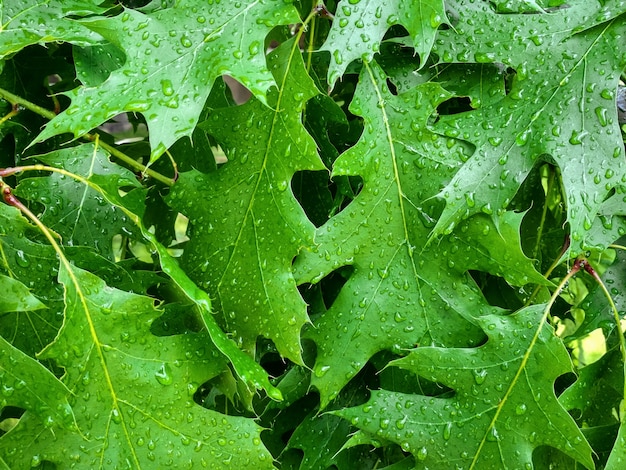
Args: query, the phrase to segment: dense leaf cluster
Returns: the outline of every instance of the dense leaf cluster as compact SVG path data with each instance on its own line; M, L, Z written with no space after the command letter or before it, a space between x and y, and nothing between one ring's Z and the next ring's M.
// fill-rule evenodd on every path
M622 468L626 453L624 417L626 346L620 321L625 311L626 162L623 124L618 116L626 63L626 3L622 0L328 0L243 0L63 1L7 0L0 2L0 206L0 468L28 468L439 469Z

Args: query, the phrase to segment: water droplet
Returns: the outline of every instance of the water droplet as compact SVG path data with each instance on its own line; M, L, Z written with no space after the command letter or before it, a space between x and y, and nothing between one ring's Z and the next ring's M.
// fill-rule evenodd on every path
M172 82L168 79L162 79L161 82L162 91L165 96L171 96L174 94L174 90Z
M416 456L419 461L423 461L427 458L428 454L428 450L426 447L422 447L417 451Z
M522 415L526 413L527 409L527 405L522 403L522 404L517 405L516 409L515 411L517 415Z
M30 261L23 251L21 250L17 250L15 254L16 259L16 263L21 267L26 268L30 266Z
M183 46L184 47L188 48L192 46L192 41L185 35L183 35L180 41Z
M481 370L474 370L473 373L476 384L480 385L484 383L487 375L487 370L483 369L479 369Z
M117 408L113 408L111 413L111 417L114 423L118 424L121 423L122 418L121 417L119 410Z
M517 135L515 141L518 146L524 146L528 141L531 131L532 130L528 129L523 132Z
M496 58L495 53L491 52L477 52L473 55L477 63L490 63L494 62Z
M163 385L169 385L173 383L173 378L171 374L171 370L169 364L163 363L159 369L155 373L155 377L158 382Z
M488 140L491 145L495 147L499 146L502 142L504 140L500 137L490 137Z
M499 440L499 434L494 425L489 431L487 435L487 440L489 441L494 442Z
M252 56L257 55L259 52L261 47L261 43L258 41L253 41L249 46L249 51Z
M607 89L603 89L600 94L601 97L608 100L613 100L614 98L613 93L611 90Z
M569 143L573 145L578 145L582 144L583 140L588 134L588 132L584 130L580 131L573 130L571 136L569 140Z
M444 440L449 440L451 436L452 428L452 424L453 423L449 422L444 426L443 435Z
M329 365L325 365L320 367L315 367L315 376L319 378L323 377L328 371L330 368L330 366Z
M343 58L340 50L335 50L333 54L335 61L337 65L341 65L343 62Z
M150 103L146 101L140 100L136 100L138 101L132 101L127 103L124 108L126 111L137 112L142 112L147 111L150 107Z
M605 127L608 123L608 119L607 117L608 111L606 108L602 107L598 107L596 108L595 109L595 113L601 126Z

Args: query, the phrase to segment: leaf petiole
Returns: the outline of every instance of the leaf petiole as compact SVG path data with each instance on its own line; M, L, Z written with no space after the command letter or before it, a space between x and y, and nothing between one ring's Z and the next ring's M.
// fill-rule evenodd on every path
M622 328L620 315L614 302L605 284L592 266L587 263L584 267L585 271L591 275L602 290L609 303L610 306L613 313L618 335L622 359L625 369L623 397L626 398L626 341L624 337L624 332ZM620 416L621 421L624 417Z

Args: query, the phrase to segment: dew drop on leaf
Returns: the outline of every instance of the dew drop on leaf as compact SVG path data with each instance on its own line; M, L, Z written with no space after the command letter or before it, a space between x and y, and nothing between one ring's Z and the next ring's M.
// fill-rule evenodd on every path
M162 91L165 96L172 96L174 93L174 89L171 80L167 79L162 79L161 82Z
M26 268L30 266L30 261L26 254L21 250L17 250L15 254L16 259L16 263L21 267Z
M487 375L487 370L483 369L479 370L474 370L473 373L476 384L479 385L483 384L485 382Z
M158 382L163 385L169 385L173 383L173 378L171 372L170 366L164 362L159 369L155 373L155 377Z

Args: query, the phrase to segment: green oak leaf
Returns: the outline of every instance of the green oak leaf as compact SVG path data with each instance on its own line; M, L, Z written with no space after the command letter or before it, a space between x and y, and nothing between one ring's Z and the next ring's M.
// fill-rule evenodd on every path
M597 361L578 370L578 380L562 393L558 401L587 427L594 427L611 425L619 423L619 415L620 403L623 399L624 391L624 365L619 349L610 350Z
M379 50L381 40L390 27L397 25L403 25L409 33L416 53L420 56L422 66L430 53L439 25L448 23L443 0L392 0L384 2L369 0L342 0L338 4L332 26L326 40L320 50L331 52L331 61L328 73L328 82L332 85L341 76L352 61L360 59L370 62Z
M414 60L390 60L396 57L391 55L391 59L387 57L387 62L381 65L400 93L418 85L430 81L438 82L442 87L456 96L469 98L471 107L475 109L497 102L506 96L505 89L504 72L501 67L493 64L439 64L416 72ZM441 110L439 114L447 114ZM394 44L395 48L400 46Z
M265 101L266 90L275 83L265 63L264 37L275 26L301 22L294 6L281 2L262 0L251 2L218 2L208 5L202 0L181 0L170 7L147 14L128 9L116 17L84 20L82 24L97 32L124 51L126 60L123 66L111 72L107 80L98 87L80 87L68 93L73 104L49 123L39 136L39 141L68 131L78 138L121 112L140 112L145 117L150 133L152 162L182 136L191 136L215 79L224 74L230 75L247 87L260 100Z
M492 11L486 3L465 8L454 35L442 31L435 50L443 62L460 61L502 63L515 69L516 75L511 91L505 99L474 111L442 117L435 127L446 135L467 141L476 146L476 152L439 194L447 204L431 235L431 239L443 233L449 233L462 219L479 212L492 215L496 221L515 194L534 165L544 158L554 161L562 174L572 244L570 249L576 254L589 247L588 232L602 203L612 190L626 178L624 148L619 135L615 103L617 84L626 61L626 53L618 53L626 30L623 16L576 34L577 26L597 10L597 5L581 2L576 5L550 14L550 21L545 21L542 15L506 15L507 21ZM473 37L477 43L468 48L467 37ZM530 41L520 41L520 37L530 37ZM492 31L485 36L479 31Z
M194 171L181 174L168 199L171 207L187 216L192 226L192 232L180 264L199 285L211 294L221 314L222 325L244 349L253 350L259 335L272 339L283 356L301 364L300 330L308 320L305 304L298 291L291 270L292 261L302 247L313 245L314 227L305 216L290 188L290 182L295 172L302 170L323 170L324 166L317 155L315 143L302 126L300 116L306 101L319 93L306 73L300 53L293 41L288 41L268 56L268 62L279 84L279 90L270 94L271 109L254 99L241 106L215 110L202 127L215 137L227 154L228 162L216 172L205 174Z
M597 361L578 370L578 380L563 392L559 398L560 403L576 418L586 437L601 460L616 459L622 455L624 450L624 427L620 422L619 416L623 416L624 380L624 363L619 348L612 348ZM618 470L621 466L614 462L612 467L608 463L604 468Z
M490 273L503 278L510 284L514 286L522 286L529 283L547 285L551 284L535 268L532 260L525 256L521 248L520 227L524 214L507 211L502 215L498 228L489 217L484 214L479 214L461 223L458 229L445 239L437 246L441 257L448 257L448 265L453 264L454 269L463 272L470 270L477 270Z
M60 2L52 0L4 0L0 5L0 60L30 45L62 41L85 46L92 45L103 42L103 37L69 17L76 15L83 16L102 13L107 9L100 7L90 0L71 0Z
M454 389L453 397L437 397L376 390L365 405L333 412L369 434L397 443L407 452L413 454L420 466L436 468L533 468L533 450L541 446L554 447L591 469L594 465L589 446L575 422L559 403L554 392L554 382L559 376L572 371L570 358L564 346L549 327L541 324L544 305L534 305L509 316L485 315L478 319L488 337L487 343L477 348L448 348L426 347L413 350L407 357L393 361L389 364L409 370L422 377Z
M153 462L158 467L178 465L219 469L228 463L236 468L273 468L271 456L260 444L259 435L261 428L248 418L227 416L204 408L194 403L193 396L198 386L225 370L225 358L211 344L205 333L156 337L150 331L150 325L162 313L155 308L153 299L109 288L100 278L62 262L58 279L65 289L65 322L55 341L41 353L40 357L54 360L67 371L62 380L72 393L69 399L80 432L46 428L39 419L33 419L28 412L21 418L18 425L0 439L0 457L18 468L25 468L37 462L48 461L60 465L78 461L83 468L141 468L144 462Z
M474 314L490 308L472 281L465 275L452 268L455 255L465 258L465 250L426 248L425 243L434 222L433 208L429 201L461 165L467 151L463 145L427 131L426 123L438 104L450 97L438 84L427 83L394 97L389 91L384 74L376 62L364 66L350 109L352 113L364 118L365 130L358 143L337 158L332 175L360 175L363 179L363 188L351 204L317 230L315 250L301 253L294 266L298 283L317 282L341 266L351 266L354 270L332 305L305 335L317 344L317 356L311 383L320 391L323 409L375 353L385 350L399 351L417 344L465 345L480 341L482 335L472 324Z
M125 61L125 57L122 51L113 44L108 44L104 45L96 45L88 47L75 47L73 50L73 55L77 79L84 85L88 87L96 87L100 85L110 76L111 72L121 67Z
M594 221L592 228L588 231L588 236L591 246L597 246L604 247L615 242L626 233L626 206L624 203L624 194L626 187L617 187L614 194L605 200L601 205L598 211L598 215Z
M228 357L237 373L247 386L265 389L273 399L281 399L280 391L271 385L266 372L249 356L237 348L236 344L225 335L218 325L212 313L212 303L207 293L201 290L197 286L180 267L164 245L158 241L155 235L146 229L141 219L145 209L145 203L142 197L145 191L137 190L126 191L129 187L133 188L137 183L129 171L119 167L112 167L106 158L98 157L100 165L89 165L89 168L102 167L102 171L89 171L83 176L75 175L75 179L82 185L76 188L77 193L84 194L87 187L91 198L101 206L103 200L112 207L106 209L120 215L120 219L125 219L140 231L144 239L157 255L163 272L172 280L174 284L196 307L199 315L213 342L222 353ZM56 160L57 153L42 157L50 159L49 163L70 168L81 164L81 160L94 163L95 155L100 155L92 145L88 144L72 148L70 155L76 159ZM117 283L127 282L119 271L125 269L104 264L99 262L97 266L82 266L106 274L109 279ZM67 247L73 261L80 261L81 265L86 260L97 258L96 253L73 253L75 248ZM23 254L18 251L15 255L18 263L22 262ZM1 204L0 208L7 208Z
M20 213L17 209L0 203L0 272L4 278L11 278L24 285L28 289L36 293L37 299L47 307L38 309L11 308L12 299L5 297L6 290L0 290L3 304L4 313L0 315L0 330L5 339L28 355L33 356L53 340L62 322L63 298L62 290L55 281L58 269L58 260L53 249L47 244L40 243L34 238L37 231ZM37 306L31 302L32 307Z
M32 411L41 425L45 428L62 427L67 430L76 432L77 428L72 409L68 401L69 391L65 385L40 363L13 346L0 335L0 410L8 405L15 406Z
M626 426L620 423L618 434L608 460L605 467L606 470L619 470L623 465L626 460ZM623 406L620 409L620 416L626 411Z
M104 257L113 260L114 256L112 241L114 236L119 234L132 235L135 228L133 224L120 209L108 203L105 198L83 183L63 174L53 173L48 176L22 179L13 192L17 196L41 203L46 208L40 218L45 225L60 235L63 244L70 246L89 246ZM114 178L118 188L124 188L131 199L140 197L134 190L142 187L132 172L110 161L108 153L93 144L85 144L75 147L58 150L45 155L39 155L34 157L43 164L79 175L88 179L93 175L99 175L104 178Z
M337 464L337 454L344 444L351 430L351 426L347 421L331 415L317 416L317 410L312 410L302 421L294 431L290 438L286 449L301 449L304 454L302 462L299 468L303 470L312 470L330 467ZM312 440L311 436L320 436Z
M0 314L8 312L23 312L37 310L47 307L29 291L31 290L21 282L13 278L0 274L0 292L2 292L0 299Z

